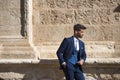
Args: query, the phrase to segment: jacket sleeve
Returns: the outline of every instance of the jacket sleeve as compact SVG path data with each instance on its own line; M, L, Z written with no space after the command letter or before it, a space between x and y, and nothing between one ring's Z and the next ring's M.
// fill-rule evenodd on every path
M64 61L64 60L63 56L67 46L67 38L64 38L64 39L61 44L57 51L57 53L56 53L59 61L61 65Z

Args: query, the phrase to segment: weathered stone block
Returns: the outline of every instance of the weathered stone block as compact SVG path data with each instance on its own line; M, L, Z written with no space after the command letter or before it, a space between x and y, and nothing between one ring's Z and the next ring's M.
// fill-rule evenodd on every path
M92 8L93 4L93 1L91 0L68 0L68 8L78 9L81 8Z
M0 59L34 59L35 57L33 48L29 45L28 41L27 41L23 39L19 40L21 39L16 40L18 39L13 39L13 42L12 39L6 39L9 41L5 41L4 39L0 41L0 46L1 44L0 51Z
M6 37L11 36L9 37L13 36L11 37L15 36L13 37L17 36L21 36L21 32L19 31L21 31L21 27L22 25L21 21L23 17L23 15L21 13L21 8L20 10L21 4L22 4L20 0L9 0L11 1L7 0L3 0L5 1L0 1L1 6L0 9L0 35L1 37L5 36L3 37L8 36Z
M92 12L93 14L92 10L86 10L82 9L80 10L75 10L75 14L77 14L75 16L76 22L83 24L91 24L92 16Z
M93 3L95 6L107 8L111 8L116 6L119 1L120 3L120 0L106 0L108 1L104 0L93 0Z
M50 10L42 10L38 13L40 14L39 17L40 21L39 19L40 23L41 24L50 24Z
M73 25L73 24L68 24L70 25L66 25L65 30L65 34L66 36L64 37L68 37L72 36L73 32L74 34Z
M116 22L120 22L120 14L119 13L115 13L117 14L114 14L114 21Z
M7 27L11 27L11 29L8 28L8 29L3 26L0 26L2 28L4 29L1 29L0 32L0 36L4 38L5 37L11 38L12 37L14 38L17 37L23 38L22 37L20 33L20 29L21 30L19 25L18 28L14 28L17 26L5 26ZM5 28L3 28L3 27L4 27ZM16 31L16 29L17 29L17 30ZM8 36L9 36L10 37L8 37Z
M45 8L67 8L67 1L65 0L45 0Z
M39 26L37 25L46 24L50 24L50 10L38 10L34 9L34 14L35 14L37 15L33 15L33 21L34 19L33 24Z
M48 8L55 8L56 7L55 0L45 0L45 4L47 7Z
M15 8L20 8L20 6L21 0L0 0L0 9L4 9Z
M67 8L67 0L55 0L55 1L57 8Z
M33 3L33 9L38 8L42 8L40 9L44 8L44 3L45 5L44 0L33 0L34 5Z
M56 51L58 47L54 44L53 46L49 46L47 43L47 45L43 44L41 47L37 47L37 48L41 54L40 53L40 58L43 59L48 59L46 58L52 59L56 59L57 58L56 53ZM46 50L47 48L47 52ZM57 47L57 48L56 49L56 47Z
M112 41L114 36L113 33L113 29L114 31L113 26L114 25L101 25L99 26L95 25L97 26L92 26L88 27L86 31L84 32L86 33L84 37L86 41L87 40L96 40L94 41L98 40L96 41L102 41L107 40L108 41ZM87 35L88 34L90 35ZM86 38L87 38L87 39L86 40Z
M38 42L43 41L47 41L47 32L46 34L47 30L46 26L41 26L43 25L39 26L35 26L39 29L34 30L34 35L33 33L34 38L34 42L37 42L40 41ZM43 38L43 36L44 36L44 37Z
M92 20L92 24L113 24L113 14L112 16L113 12L108 8L106 9L102 9L98 8L97 10L95 7L93 11L92 9L92 18L91 18Z
M116 41L120 41L120 36L119 38L120 30L119 24L117 25L112 25L113 29L113 40Z
M64 36L63 31L65 34L65 27L59 27L62 25L57 25L55 26L43 26L42 28L42 26L38 28L38 36L40 41L48 42L55 41L56 41L63 38Z
M33 14L36 14L32 16L33 20L33 23L34 27L40 24L40 18L41 20L40 15L39 11L40 13L40 11L35 9L33 10Z
M101 79L104 80L112 80L112 76L109 74L100 74Z
M4 10L0 11L0 24L3 25L20 25L21 23L20 22L20 18L21 14L20 16L20 10L16 9L6 9L8 10Z
M50 18L51 16L51 24L62 24L73 23L74 21L74 14L73 10L65 10L67 11L63 10L52 10L51 13Z
M99 40L100 38L100 41L102 36L98 33L102 33L99 31L99 27L95 26L92 27L91 25L89 28L88 26L85 32L85 37L84 35L85 40L91 40L89 41L94 40L92 41ZM90 35L87 35L88 34Z
M57 41L57 40L62 38L62 37L65 35L61 33L66 31L65 30L64 27L60 27L60 24L59 26L49 27L47 27L47 40L50 41ZM51 34L50 35L50 33L51 33ZM59 35L59 36L58 37L58 35Z
M101 25L100 27L100 31L99 35L100 33L99 38L101 35L101 40L112 41L113 39L113 28L112 27L114 26L108 25L110 26L106 25Z

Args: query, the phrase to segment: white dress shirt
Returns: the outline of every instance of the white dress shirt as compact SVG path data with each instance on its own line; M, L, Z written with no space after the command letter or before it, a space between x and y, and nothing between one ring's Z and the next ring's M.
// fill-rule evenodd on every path
M79 40L78 39L74 37L74 45L77 51L79 51Z

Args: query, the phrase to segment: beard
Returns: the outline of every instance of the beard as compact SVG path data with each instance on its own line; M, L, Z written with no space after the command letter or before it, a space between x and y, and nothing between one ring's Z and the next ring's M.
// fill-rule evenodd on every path
M78 36L79 38L83 38L83 35L78 34Z

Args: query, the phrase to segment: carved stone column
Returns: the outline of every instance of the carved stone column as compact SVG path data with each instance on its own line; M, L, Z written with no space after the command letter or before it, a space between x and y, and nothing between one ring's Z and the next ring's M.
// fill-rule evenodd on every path
M27 23L27 16L28 12L27 8L28 8L27 0L1 0L0 3L0 59L24 59L29 58L27 59L31 58L30 59L35 57L34 54L35 54L29 43L29 38L28 31L29 27Z

